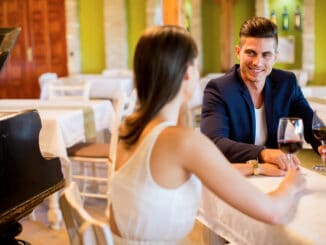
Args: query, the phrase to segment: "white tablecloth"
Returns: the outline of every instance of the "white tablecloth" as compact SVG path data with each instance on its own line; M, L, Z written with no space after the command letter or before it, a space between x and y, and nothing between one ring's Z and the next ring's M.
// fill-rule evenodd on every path
M115 114L111 101L75 101L44 101L32 99L7 99L5 100L0 100L0 111L24 110L29 109L37 109L40 115L42 123L42 128L40 132L39 141L41 152L44 153L59 157L64 160L68 160L67 155L66 148L71 146L79 142L86 140L85 134L84 115L83 110L90 107L93 111L95 128L97 132L107 128L111 129L113 125Z
M235 209L231 207L210 192L207 188L203 188L202 199L198 215L199 220L217 234L234 244L249 245L269 245L282 244L286 245L311 244L318 244L322 245L326 244L326 176L323 176L307 169L303 169L303 173L306 174L307 188L312 192L304 196L299 200L298 208L294 214L293 220L289 223L285 225L270 225L253 219L247 216ZM265 192L273 190L283 178L279 177L267 177L259 176L247 178L250 182Z

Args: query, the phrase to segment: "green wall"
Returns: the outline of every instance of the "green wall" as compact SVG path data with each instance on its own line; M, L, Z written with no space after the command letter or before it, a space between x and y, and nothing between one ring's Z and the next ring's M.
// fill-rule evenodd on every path
M215 1L211 0L202 1L202 36L203 64L202 71L203 75L210 73L219 72L221 66L220 55L220 40L219 36L220 30L220 20L221 10L220 5Z
M104 20L103 9L104 5L103 0L79 0L79 9L80 31L81 58L81 73L100 73L105 67L105 61L104 38Z
M220 72L221 68L220 35L220 26L221 6L216 1L212 0L203 0L202 3L202 28L203 50L203 62L202 75L206 75L208 73L213 73ZM248 18L254 15L255 10L254 8L255 4L255 0L248 0L246 1L235 1L235 8L233 13L234 19L234 41L233 46L237 45L239 40L238 35L241 24ZM235 55L234 57L235 64L237 61Z
M315 74L314 81L310 83L313 84L326 85L326 64L325 60L326 54L326 22L325 13L326 5L326 1L322 0L315 0Z
M126 11L127 21L127 25L128 51L128 64L129 68L132 68L133 64L133 58L135 47L137 43L140 36L145 29L146 27L146 1L142 0L125 0Z
M244 21L249 18L255 15L255 0L247 0L245 1L235 1L235 9L233 14L234 18L234 47L239 44L239 34L240 28ZM234 50L234 57L235 63L238 63L238 60Z
M78 0L80 27L81 57L81 73L100 73L105 67L104 27L104 18L103 14L104 0ZM203 49L203 60L202 75L206 75L207 73L220 72L221 63L220 52L220 24L221 6L214 0L202 0L202 27ZM324 9L326 9L326 1L322 0L315 0L315 78L309 84L321 84L326 85L326 47L325 43L326 37L326 19L324 16ZM281 27L278 35L283 36L293 35L295 38L295 64L276 63L276 67L284 69L300 69L302 65L302 32L293 29L293 16L296 6L303 7L303 0L270 0L270 10L275 9L277 14L277 19L279 26L281 23L281 15L286 4L289 15L289 31L283 31ZM146 27L146 1L140 0L124 0L126 5L127 34L128 42L128 64L131 69L132 62L135 46L141 34ZM238 35L239 29L244 20L254 15L254 10L255 0L247 0L245 1L235 1L234 18L234 47L238 42ZM235 56L234 57L235 62L238 62Z
M293 64L289 63L282 63L278 62L275 66L276 68L285 69L301 69L302 65L302 31L294 29L294 14L298 5L302 15L303 4L303 0L270 0L270 11L275 10L278 28L279 33L279 37L294 37L295 53L294 62ZM286 7L288 13L289 19L289 30L283 30L282 25L282 15L284 11L284 7Z

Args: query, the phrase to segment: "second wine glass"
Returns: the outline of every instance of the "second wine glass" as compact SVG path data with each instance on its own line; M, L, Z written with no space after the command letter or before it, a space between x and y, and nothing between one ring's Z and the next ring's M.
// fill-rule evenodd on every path
M320 141L322 145L325 145L326 141L326 125L324 121L318 116L316 111L314 111L312 123L312 130L315 138ZM315 164L313 167L314 170L321 172L325 172L326 170L326 164L324 159L322 157L321 163Z
M303 144L303 122L301 118L287 117L282 117L284 118L280 118L278 128L278 143L280 150L287 154L288 159L291 163L292 161L292 154L295 153L301 149Z

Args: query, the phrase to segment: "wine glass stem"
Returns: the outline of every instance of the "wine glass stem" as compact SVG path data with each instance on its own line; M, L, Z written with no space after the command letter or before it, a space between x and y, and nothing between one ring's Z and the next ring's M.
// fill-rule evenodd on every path
M326 166L325 157L322 156L321 159L322 157L322 163L325 167ZM326 142L323 140L321 140L322 147L325 148L326 146L325 147ZM324 154L325 156L325 153Z
M288 153L290 154L287 154L287 158L288 158L290 164L292 165L292 154Z

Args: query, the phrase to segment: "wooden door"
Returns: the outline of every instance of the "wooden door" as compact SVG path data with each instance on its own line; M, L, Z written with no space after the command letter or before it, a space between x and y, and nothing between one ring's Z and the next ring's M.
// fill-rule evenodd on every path
M15 46L7 62L2 71L0 78L0 98L10 97L14 97L15 93L19 94L21 91L21 87L24 76L26 64L20 61L26 60L26 47L28 40L25 38L28 37L26 28L24 28L27 19L26 12L22 10L26 9L26 2L17 0L4 0L0 2L0 21L1 27L12 27L21 26L22 30Z
M45 72L56 72L60 77L67 74L66 36L65 29L65 17L64 0L29 0L25 1L17 0L0 0L0 26L22 26L22 31L10 57L0 76L0 98L38 98L40 91L38 81L38 77Z

